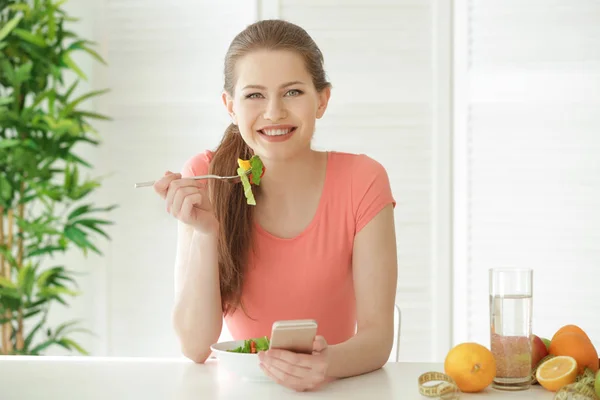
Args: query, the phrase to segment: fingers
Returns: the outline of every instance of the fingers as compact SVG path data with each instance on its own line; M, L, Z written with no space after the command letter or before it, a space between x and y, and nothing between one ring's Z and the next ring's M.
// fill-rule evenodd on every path
M167 190L172 181L176 180L181 178L181 174L177 173L173 173L169 171L166 171L163 177L154 183L153 187L156 193L157 193L164 199L166 198Z
M190 215L194 206L201 208L203 196L196 187L182 187L177 189L175 195L174 195L172 204L167 204L170 214L177 218L184 216ZM185 203L185 211L183 208Z
M270 359L277 359L285 362L289 364L296 365L306 368L311 368L313 364L313 357L312 355L296 353L289 351L281 349L271 349L266 352L266 356Z
M264 373L276 382L282 385L298 391L316 388L325 381L325 371L328 365L322 355L310 355L294 353L289 351L276 349L272 349L265 352L259 352L260 366Z
M265 374L277 383L281 385L292 389L296 391L304 391L312 388L317 386L311 382L308 382L293 376L289 375L275 367L263 364L259 364L261 368Z
M167 211L170 212L175 202L175 196L184 196L193 192L196 193L201 190L201 185L198 181L191 179L184 179L171 180L168 187L165 199L167 207ZM182 189L186 189L184 191L180 193ZM180 208L181 203L180 201L179 206Z
M267 356L268 358L268 366L279 371L280 374L286 374L292 377L300 379L304 379L308 377L311 373L311 369L307 367L289 363L279 358L271 357L264 355L264 353L259 353L259 357L261 360L267 361Z
M198 193L195 193L184 197L182 202L181 207L176 217L186 222L192 220L194 215L194 211L199 212L198 208L196 208L196 205L201 205L203 198L202 194Z
M319 336L316 336L314 341L313 344L313 352L320 352L324 351L327 347L328 346L326 341L323 336L317 335Z

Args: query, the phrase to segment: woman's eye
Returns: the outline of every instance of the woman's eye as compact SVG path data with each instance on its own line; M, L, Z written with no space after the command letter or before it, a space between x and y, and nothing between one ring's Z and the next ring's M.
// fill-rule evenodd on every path
M247 100L248 99L253 99L260 98L263 96L259 93L254 93L246 95Z
M289 90L286 94L286 96L290 96L293 97L301 95L303 93L302 91L295 89L291 89L293 90Z

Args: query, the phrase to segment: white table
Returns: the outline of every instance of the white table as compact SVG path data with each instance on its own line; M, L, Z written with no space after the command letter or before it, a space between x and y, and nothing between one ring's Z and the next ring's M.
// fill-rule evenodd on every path
M108 400L166 400L244 399L251 400L276 399L280 400L305 398L310 399L385 399L420 400L429 399L418 394L418 376L427 371L443 371L443 364L411 363L387 363L384 368L372 373L333 382L316 392L297 393L274 383L258 383L246 382L235 379L218 365L218 361L209 360L204 364L196 364L185 359L70 357L22 357L0 356L0 400L93 400L97 399ZM554 394L537 386L527 391L515 392L503 392L488 388L482 394L461 394L461 399L478 399L495 400L506 399L551 400Z

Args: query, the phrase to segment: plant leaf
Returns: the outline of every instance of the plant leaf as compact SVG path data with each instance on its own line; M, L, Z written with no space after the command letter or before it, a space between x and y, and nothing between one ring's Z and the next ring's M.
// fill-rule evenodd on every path
M12 299L21 300L21 296L20 292L16 289L1 287L0 288L0 297L5 296Z
M89 168L93 167L91 165L91 164L72 153L70 151L65 158L66 161L75 162L76 162Z
M66 65L78 75L82 79L87 81L88 79L84 72L82 71L72 59L69 54L70 53L64 53L61 58L65 65Z
M54 287L46 287L40 290L39 295L43 296L44 297L49 297L56 296L62 294L64 294L72 296L77 296L81 294L81 293L71 290L65 287L60 286L56 286Z
M96 119L110 121L114 120L110 117L97 113L86 111L75 111L77 112L73 113L74 116L91 118L92 119Z
M1 276L0 277L0 286L12 289L16 289L17 287L17 285L5 277Z
M7 7L7 8L13 11L22 11L26 14L28 14L31 10L29 5L27 4L13 4Z
M13 34L17 35L18 36L22 39L30 43L39 47L46 47L47 45L43 36L34 34L26 30L17 28L13 30Z
M13 31L23 17L23 15L22 14L18 14L9 21L0 29L0 40L2 40L9 34Z
M71 339L65 338L61 338L63 339L58 340L58 344L65 345L67 349L75 348L80 354L85 355L89 355L89 352L88 352L80 345L76 342Z
M44 350L50 346L57 343L55 339L50 339L38 345L34 348L31 350L31 354L34 355L39 355L40 352Z
M28 299L32 297L31 296L35 282L35 276L36 268L30 265L28 265L21 268L19 272L18 278L19 286L22 290L22 292Z
M32 310L28 312L23 315L23 319L27 319L32 317L38 314L43 311L41 308L37 308L37 309ZM27 308L27 303L26 306Z
M111 90L109 89L101 89L103 90L99 90L91 91L77 98L67 105L63 111L63 115L68 115L74 111L76 106L82 102L92 97L98 96L109 92Z
M55 331L55 335L56 337L60 336L64 330L65 334L69 332L68 329L71 327L81 323L83 321L79 320L72 320L61 324L57 327Z
M57 251L65 251L65 249L59 246L45 246L47 247L42 247L32 251L28 253L28 257L32 257L39 256L45 254L51 254Z
M33 62L29 61L29 62L25 63L15 70L16 77L18 82L20 83L27 82L31 77L31 71L33 66Z
M69 88L66 93L62 96L63 98L63 102L66 102L70 97L75 89L78 85L80 81L81 80L75 80L71 86Z
M85 204L80 206L70 213L67 218L68 221L72 221L75 218L83 214L90 212L92 210L92 204Z
M17 139L2 139L0 142L0 149L4 148L13 147L19 144L21 142Z
M36 325L30 332L27 336L24 342L24 350L27 350L31 344L32 341L36 333L42 328L45 323L45 319L40 320Z
M105 65L107 65L107 62L94 50L86 46L83 46L81 49L89 54L95 59L101 63Z

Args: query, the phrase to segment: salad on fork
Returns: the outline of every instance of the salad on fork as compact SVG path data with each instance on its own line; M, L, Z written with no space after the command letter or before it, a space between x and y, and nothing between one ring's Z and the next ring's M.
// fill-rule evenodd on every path
M244 194L247 200L247 204L252 205L257 205L252 190L252 185L259 186L262 178L265 172L265 168L259 156L255 155L248 160L238 159L238 166L237 172L241 180L243 186ZM247 174L249 170L251 174Z

